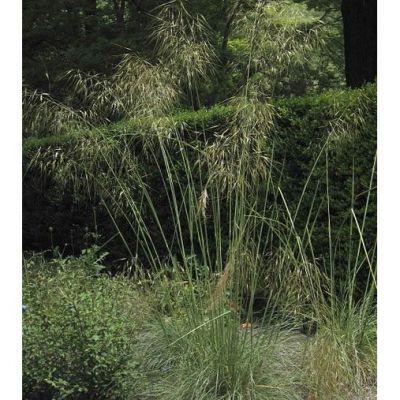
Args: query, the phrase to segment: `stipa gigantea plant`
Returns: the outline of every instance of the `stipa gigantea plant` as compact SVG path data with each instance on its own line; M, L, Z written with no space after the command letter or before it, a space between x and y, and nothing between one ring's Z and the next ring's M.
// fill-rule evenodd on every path
M263 235L274 237L270 228L274 221L256 218L253 211L257 206L257 195L261 192L260 179L255 179L252 188L245 182L244 175L248 171L251 148L247 149L246 158L238 158L239 172L226 190L212 180L208 181L202 162L191 163L193 158L189 157L187 145L176 131L172 140L179 144L179 151L172 153L165 140L158 142L161 156L154 154L154 162L158 165L164 189L168 196L174 234L172 238L166 236L154 198L144 182L139 185L149 205L153 217L157 222L159 232L171 254L175 243L183 259L183 270L192 295L187 298L183 305L183 321L175 320L171 322L174 326L183 322L183 328L172 330L163 324L163 331L159 339L166 350L159 355L159 362L148 367L158 371L167 368L166 378L161 378L150 393L177 398L186 398L195 389L195 398L251 398L258 390L261 398L295 398L293 378L297 377L297 371L281 365L277 374L278 367L272 361L277 350L276 343L280 342L279 335L274 335L269 331L257 341L252 342L253 332L242 336L239 323L247 320L252 327L252 310L259 270L262 266L258 254L262 247L260 239ZM203 283L186 260L196 249L201 261L217 272L217 278L207 285L206 295L200 298L195 295L195 288ZM146 224L140 227L141 242L148 250L146 260L160 270L160 263ZM228 236L228 246L224 248L222 230L223 220L222 207L227 214ZM183 382L176 384L176 376L181 376L184 370L196 371ZM262 361L264 351L271 356L271 364L267 369ZM238 308L245 308L243 313L228 309L232 303ZM206 210L207 206L211 207L211 222L207 223ZM274 310L276 298L270 297L268 307ZM183 176L176 169L177 161L184 166ZM197 150L196 159L200 161L204 154ZM253 243L257 243L258 249L249 253ZM195 358L181 356L183 354L196 354ZM266 325L271 316L267 314L263 321ZM291 370L290 378L283 372ZM212 249L211 239L215 244L216 250ZM132 208L137 209L137 205L132 202ZM266 173L269 184L271 175ZM266 212L266 201L262 211ZM194 177L200 180L196 185ZM150 361L155 356L149 355Z
M154 194L146 181L145 177L137 176L137 186L142 193L143 202L151 215L156 233L152 232L143 215L141 205L128 192L124 192L131 211L135 215L136 225L132 224L138 243L135 247L143 249L145 262L156 270L162 270L163 264L153 240L155 234L162 238L171 263L175 252L179 255L190 293L183 305L184 313L183 321L187 331L170 343L170 336L162 335L162 340L168 350L165 357L178 358L174 371L191 368L190 359L183 359L180 351L177 355L175 345L183 340L197 347L200 353L196 366L196 374L191 375L190 379L196 378L197 398L208 396L212 393L218 398L251 398L256 374L259 387L263 390L273 389L280 392L278 398L287 398L289 392L287 382L277 386L272 384L275 377L274 369L263 370L261 351L268 339L273 343L279 337L268 332L256 346L252 341L253 334L241 335L240 326L243 317L252 321L251 304L254 300L260 257L252 253L253 243L258 243L262 230L268 230L268 225L250 215L258 202L257 195L261 190L260 179L255 179L252 188L245 182L250 169L249 161L254 151L251 135L259 139L263 120L251 123L251 119L261 111L259 104L248 104L237 118L243 142L237 143L235 160L227 158L229 163L237 162L238 172L225 192L214 180L208 180L208 174L204 167L204 153L201 148L195 148L185 141L179 130L172 129L168 138L156 137L158 148L149 150L149 155L158 169L162 187L168 199L170 224L173 228L172 235L167 234ZM192 254L197 254L201 263L219 274L220 278L206 284L207 296L197 297L195 288L203 284L197 270L188 261ZM191 380L179 385L173 395L177 398L186 398ZM240 310L245 297L250 298L244 314L224 309L232 302ZM169 390L168 380L162 379L157 387L166 394ZM223 244L222 225L227 224L227 245ZM210 222L206 217L207 202L211 210ZM209 353L210 342L215 344L213 353ZM126 223L130 223L129 213L125 213ZM199 200L202 208L204 212L199 212ZM197 381L199 374L205 378ZM222 213L227 215L225 222ZM215 352L217 358L211 359ZM177 170L179 164L183 169ZM268 180L271 175L265 174Z
M247 43L246 50L247 54L246 81L250 78L258 80L263 87L265 92L273 96L282 79L289 71L292 66L303 65L308 61L308 57L316 47L323 43L323 36L324 24L315 17L305 16L299 8L293 8L292 2L272 1L268 2L257 1L253 11L242 14L235 23L234 32L236 36L245 38Z
M131 148L127 142L119 142L114 154L101 145L96 148L96 153L105 164L111 186L98 179L103 203L117 227L116 214L120 214L124 223L134 231L135 241L126 244L134 258L139 252L143 264L162 274L166 263L179 265L179 281L185 282L185 291L178 291L167 275L167 298L171 292L171 320L156 312L160 328L149 326L151 347L145 352L144 374L153 378L153 388L145 388L147 394L182 399L191 398L255 398L296 398L298 371L292 366L290 357L282 359L278 353L283 338L271 327L272 322L288 322L282 314L277 316L276 310L284 310L291 316L311 316L322 325L327 321L316 261L304 248L311 249L312 223L302 236L295 230L296 212L282 219L282 210L289 210L272 177L271 170L273 163L268 161L266 136L273 127L273 108L269 104L270 89L250 79L253 65L261 66L257 59L257 25L255 21L250 41L254 44L249 56L248 76L240 97L234 100L239 107L229 126L230 130L217 138L215 146L196 146L186 141L181 130L154 124L152 129L142 135L151 138L146 155L152 161L158 176L158 187L153 186L147 176L135 168L129 169ZM142 80L132 93L132 103L126 102L133 111L138 103L138 115L159 115L165 112L162 94L155 99L144 96L137 104L136 95L162 87L162 78L152 66L133 60L131 64L127 60L123 70L129 72L129 64L134 65L132 76L140 69ZM278 276L269 273L271 291L266 301L265 314L258 323L265 328L257 337L252 310L262 269L276 260ZM167 200L167 218L159 208L159 193L164 193ZM97 175L97 168L84 170L94 180ZM207 266L208 274L200 275L198 265ZM121 72L121 87L130 77ZM200 264L189 262L195 253ZM160 241L167 257L161 256ZM240 323L251 328L242 332ZM191 79L199 73L185 73ZM173 25L183 18L173 19ZM169 31L162 28L157 34ZM174 303L178 303L178 310L174 310ZM155 356L153 348L160 349Z
M36 90L32 90L25 86L23 89L22 106L23 110L23 131L25 136L45 136L51 134L68 134L82 128L88 127L85 113L76 110L56 100L46 93L42 93Z
M154 42L157 56L165 63L179 84L188 87L189 93L196 94L196 88L198 80L203 79L207 79L213 71L214 66L217 60L214 49L209 40L210 34L210 30L203 16L199 15L192 16L186 9L183 1L178 0L159 7L155 20L153 32L151 39Z

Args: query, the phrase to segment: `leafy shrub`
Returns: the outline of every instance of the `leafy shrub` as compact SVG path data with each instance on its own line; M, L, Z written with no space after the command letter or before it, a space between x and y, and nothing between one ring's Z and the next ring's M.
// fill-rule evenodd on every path
M118 277L112 278L98 273L102 268L102 258L98 254L96 249L89 249L78 258L54 259L46 263L42 257L35 256L25 261L24 278L24 303L28 305L28 312L24 313L23 326L23 388L26 399L80 399L123 398L119 388L125 379L134 380L135 358L133 352L136 333L144 317L145 307L129 281Z

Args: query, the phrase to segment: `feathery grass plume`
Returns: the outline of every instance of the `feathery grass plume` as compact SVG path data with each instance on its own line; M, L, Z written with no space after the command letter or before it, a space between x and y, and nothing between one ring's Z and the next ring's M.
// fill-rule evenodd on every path
M330 113L329 128L329 132L328 133L331 146L347 145L363 131L366 125L366 121L370 116L369 114L373 104L376 102L376 89L372 84L368 90L355 90L352 94L350 101L346 102L346 106L344 107L336 101L334 103Z
M69 71L67 77L73 92L82 97L82 105L87 109L92 120L98 123L125 118L156 118L165 115L177 102L180 92L170 72L163 64L159 63L154 65L134 54L125 54L112 75L108 77L83 73L79 71Z
M245 13L236 23L236 34L246 38L248 45L246 74L245 83L240 90L239 94L230 101L235 107L237 111L229 123L227 131L218 137L216 141L207 151L210 168L213 173L213 177L222 182L223 187L229 186L233 188L239 184L245 184L254 185L255 181L263 176L267 170L268 158L265 152L268 136L274 125L275 110L271 103L271 97L274 93L274 89L281 77L294 61L304 62L305 54L312 49L319 26L319 22L313 22L311 27L307 25L307 30L296 16L285 17L286 8L278 2L266 3L258 1L255 6L254 11Z
M134 193L138 166L136 158L132 153L128 141L124 146L113 138L102 135L99 130L86 137L82 137L69 147L57 147L51 146L39 149L27 167L27 171L33 166L39 167L43 176L50 176L61 190L71 190L75 197L93 203L99 198L107 198L112 204L116 212L122 208L128 208L123 202L125 198L124 193L128 190Z
M308 61L307 57L315 48L323 43L323 38L321 34L324 28L323 23L316 18L310 18L309 14L306 17L300 8L288 7L289 2L272 0L267 2L257 1L253 11L244 13L235 21L234 34L245 39L247 43L246 49L248 62L246 69L247 80L256 79L262 82L267 93L273 95L277 86L282 78L287 74L292 65L303 65Z
M70 70L63 76L71 92L69 102L76 103L81 108L85 110L90 120L93 124L99 124L122 118L124 116L123 109L123 104L111 82L110 78L106 76L98 74L87 73L77 70Z
M47 93L43 93L36 90L32 90L28 87L24 85L22 101L23 119L23 128L24 136L34 136L39 137L49 135L57 135L68 134L81 128L88 126L86 113L75 110L64 104L59 102L53 98Z
M178 0L166 3L158 8L151 39L155 44L156 55L167 67L177 81L179 85L187 85L190 91L194 89L198 80L209 77L217 60L214 49L209 40L210 34L210 29L206 21L203 16L199 15L192 16L186 9L183 1Z
M201 193L201 194L198 201L198 212L204 219L208 217L207 216L206 212L209 198L207 188L205 188Z
M218 181L221 187L230 191L239 185L243 184L250 187L256 183L258 179L264 178L268 170L269 159L268 154L268 141L270 132L273 127L276 110L270 102L260 99L257 86L252 84L242 89L244 94L231 99L230 103L235 109L235 113L228 122L226 131L217 136L215 142L206 148L206 158L210 175L210 180Z
M158 118L167 114L177 103L182 94L183 87L188 85L190 93L196 85L197 80L206 78L210 73L216 60L213 48L208 39L209 33L204 18L200 16L192 17L181 2L172 2L160 7L152 38L155 42L157 62L151 63L132 53L124 55L111 76L105 76L77 71L68 71L64 76L71 91L69 102L84 111L78 112L66 105L57 102L48 95L25 90L23 99L25 131L39 130L41 135L47 128L51 132L64 133L68 127L71 131L86 122L98 124L126 118Z
M125 118L158 118L168 113L177 103L182 94L183 88L188 86L190 94L194 89L199 79L205 79L212 71L216 60L214 50L209 41L209 29L203 17L199 15L192 17L187 11L182 2L169 2L159 7L158 15L155 19L151 40L155 43L155 55L156 61L152 63L133 53L125 54L116 67L112 75L107 77L96 74L85 74L79 71L69 71L66 75L73 93L81 97L81 104L86 109L91 120L98 123Z
M179 85L169 68L162 63L152 64L142 59L134 54L127 54L118 65L111 79L112 84L122 101L125 115L129 117L159 117L165 115L176 104L180 94L180 90Z

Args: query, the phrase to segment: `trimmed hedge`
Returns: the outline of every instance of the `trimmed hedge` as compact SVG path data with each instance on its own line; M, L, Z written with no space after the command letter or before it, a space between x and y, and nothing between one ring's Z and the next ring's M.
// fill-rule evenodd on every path
M303 125L296 119L307 116L308 121L321 127L321 122L330 112L334 103L343 109L360 96L365 96L372 99L376 107L376 85L367 85L363 89L353 90L335 90L327 91L321 94L298 97L282 98L276 100L275 103L279 114L284 117L278 123L278 127L285 127L286 126L294 128ZM35 151L42 147L57 146L63 146L74 142L81 137L98 133L99 131L108 133L114 135L122 134L140 127L145 128L149 125L150 121L126 120L97 127L93 131L87 130L82 130L70 135L50 135L42 138L28 137L23 140L23 154L28 158ZM197 111L185 110L178 111L169 117L171 122L184 125L189 131L198 128L208 128L217 126L225 123L233 114L235 110L233 106L218 104L208 109L204 108Z
M292 212L296 209L308 176L313 171L303 198L296 221L296 227L301 235L304 231L310 208L314 204L312 213L315 218L314 247L316 257L326 257L329 252L329 239L327 227L326 176L326 158L324 153L313 168L317 156L331 131L332 123L346 131L350 125L356 130L339 139L337 144L328 149L330 210L333 239L337 249L336 256L343 265L347 262L350 213L353 186L355 201L353 205L358 221L362 221L376 150L376 85L368 85L358 90L332 90L318 95L276 99L275 104L278 114L275 131L271 138L281 189ZM39 250L50 246L48 226L53 226L58 233L56 244L70 243L70 229L80 230L80 239L76 238L76 247L83 246L83 227L88 226L91 231L96 223L98 228L106 239L114 234L115 230L105 213L98 212L95 222L91 208L94 204L81 203L69 193L59 192L50 178L41 190L37 180L27 179L24 183L24 248ZM235 110L230 106L217 105L210 109L202 109L198 111L179 111L169 119L170 123L181 125L188 137L199 139L195 132L206 132L208 137L224 128ZM38 139L31 138L24 141L24 161L26 165L39 148L71 147L81 135L95 135L96 130L81 132L67 137L63 136ZM98 129L116 138L139 128L144 129L149 126L149 121L121 121ZM376 239L376 193L372 190L367 216L364 237L367 246L373 246ZM114 249L107 250L120 256L122 244L114 242ZM151 174L155 166L145 164L141 167ZM160 197L160 209L169 208ZM41 206L39 221L37 214ZM57 215L58 223L52 219ZM60 209L64 216L58 214ZM36 172L30 171L30 176Z
M52 135L40 138L34 137L28 137L23 140L23 157L29 159L39 148L52 147L59 147L73 144L82 137L104 133L115 136L131 131L137 130L138 128L145 129L152 123L148 120L125 120L98 127L92 130L82 130L69 135ZM208 129L225 123L226 120L233 115L234 109L232 106L222 105L216 105L211 108L204 108L197 111L183 110L179 111L164 119L168 119L169 123L183 125L189 131L203 128Z
M314 167L296 219L296 227L299 233L303 234L310 209L313 203L315 223L313 234L314 255L321 260L328 262L329 247L327 190L329 193L329 205L332 239L335 249L335 265L341 265L341 269L336 271L339 277L348 263L350 232L351 207L353 207L360 226L366 211L366 217L363 237L367 249L372 249L376 241L376 217L377 213L376 184L376 168L373 175L373 169L377 145L376 138L376 85L368 85L361 89L355 90L330 91L321 95L289 99L281 104L281 116L277 124L276 157L282 164L281 185L287 201L292 211L296 209L306 181ZM349 138L343 137L333 146L328 146L314 166L315 161L331 129L329 122L335 122L335 117L342 116L346 128L346 118L350 120L361 103L364 108L362 112L363 120L354 126L355 132L349 132ZM353 228L353 238L357 244L359 238L356 228ZM372 178L372 185L368 208L365 207ZM350 259L354 261L354 249ZM359 279L363 282L363 271ZM328 167L328 177L325 175Z

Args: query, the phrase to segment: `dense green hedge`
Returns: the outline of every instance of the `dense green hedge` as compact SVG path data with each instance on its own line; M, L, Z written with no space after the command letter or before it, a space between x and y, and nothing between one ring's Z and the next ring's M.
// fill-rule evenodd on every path
M353 207L360 223L363 218L376 149L376 85L369 85L361 89L328 91L319 95L277 99L275 103L277 112L276 127L271 136L277 179L293 214L296 209L307 179L312 171L295 223L300 236L304 230L310 209L314 224L313 244L316 257L326 257L329 252L329 243L326 192L326 159L328 159L328 174L332 238L337 250L336 255L344 264L348 253L348 246L351 200L355 196ZM81 203L69 193L63 191L59 192L54 182L32 179L35 171L30 171L24 182L24 249L33 248L37 250L50 245L49 225L54 226L52 241L61 246L70 242L71 230L75 231L76 246L84 245L84 225L89 226L89 230L94 230L95 221L105 239L112 236L115 231L107 216L99 210L94 222L92 204ZM235 111L231 106L218 106L197 111L179 111L170 118L169 123L180 124L189 138L198 131L207 132L207 137L223 129ZM80 132L73 135L38 139L31 138L24 141L24 161L26 166L39 148L56 147L68 148L84 135L96 135L96 130ZM145 130L150 121L123 121L98 128L104 133L117 138L140 127ZM365 227L364 238L367 246L373 246L375 239L376 193L372 190ZM338 137L326 145L327 138L335 127L339 132ZM327 150L327 156L324 151L315 166L313 166L323 145ZM155 167L147 164L142 166L149 174ZM118 253L117 249L122 243L115 243L114 251ZM164 206L160 197L160 210Z
M376 86L370 85L358 90L333 91L317 96L290 99L281 103L281 116L277 125L278 129L276 144L276 157L282 164L281 183L286 199L294 212L302 195L304 185L313 170L303 197L296 222L299 233L303 234L310 209L313 208L312 216L315 220L313 236L314 255L322 261L323 256L327 262L329 247L327 191L329 195L329 208L335 263L345 267L349 254L350 225L352 206L360 226L366 213L363 237L367 249L373 248L376 241L376 170L373 171L376 152ZM326 146L317 162L318 153L324 146L332 125L343 125L342 137ZM356 118L361 113L361 119L358 123L349 124L350 120ZM353 241L358 242L357 230L353 226ZM355 252L353 248L350 260L354 260ZM369 203L366 209L368 193L370 193Z
M145 129L150 125L151 121L147 120L125 120L98 127L92 130L88 129L75 132L69 135L52 135L38 138L36 137L28 137L23 140L23 153L25 158L29 159L39 148L67 146L73 144L82 137L87 137L101 133L112 136L116 136L140 128ZM221 125L233 114L234 110L233 106L223 105L217 105L208 109L204 108L197 111L182 110L178 111L165 119L170 123L184 126L189 131L200 129L209 129Z
M317 95L276 99L275 104L279 113L283 118L280 119L279 126L292 128L301 127L301 121L309 123L313 126L317 125L318 129L324 126L325 116L331 118L332 107L334 104L343 110L361 96L365 96L376 102L376 85L369 85L364 88L357 90L333 90ZM117 135L139 127L148 125L149 121L126 120L99 127L92 130L82 130L70 135L61 135L41 137L42 138L30 137L23 140L23 152L28 158L35 151L41 147L54 146L62 146L72 143L82 136L86 136L97 133L98 131L107 132L111 135ZM198 128L208 128L218 126L225 123L229 117L231 117L235 111L233 107L228 105L216 105L208 109L201 109L197 111L184 110L178 111L169 117L170 121L177 124L184 124L189 131Z

